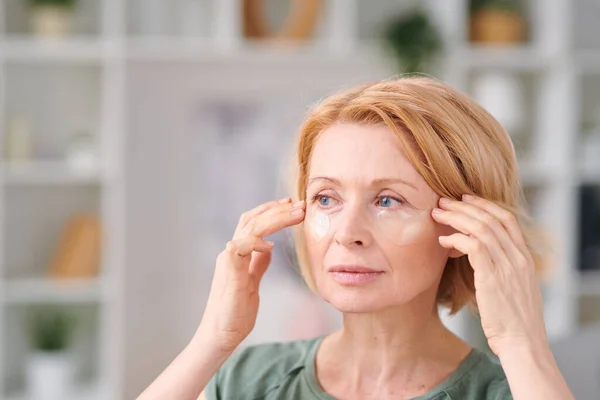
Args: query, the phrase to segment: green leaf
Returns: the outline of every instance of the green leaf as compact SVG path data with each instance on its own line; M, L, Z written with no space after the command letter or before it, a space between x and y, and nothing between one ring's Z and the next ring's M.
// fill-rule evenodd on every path
M400 70L407 73L426 72L435 58L443 48L442 40L436 28L430 20L428 15L423 11L419 10L407 15L401 16L390 21L384 31L384 42L387 48L396 60Z
M69 346L72 334L75 324L75 319L70 313L57 307L45 305L41 305L30 310L29 319L29 327L31 343L35 349L43 351L60 351L65 349Z

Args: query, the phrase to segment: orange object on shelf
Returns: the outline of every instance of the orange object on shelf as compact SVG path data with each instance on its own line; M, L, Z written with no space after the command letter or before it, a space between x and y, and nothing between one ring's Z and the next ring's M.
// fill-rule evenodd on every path
M98 273L100 258L101 236L101 230L99 218L92 214L78 214L69 219L64 229L53 261L50 270L50 276L54 278L86 278L96 276Z
M526 24L523 18L519 14L510 11L482 10L471 16L470 27L470 39L472 42L486 44L512 44L524 42L526 39Z
M242 0L242 6L243 32L246 38L265 39L276 39L294 41L301 41L309 39L316 29L323 6L323 0L293 0L291 4L291 8L282 27L278 30L273 30L267 22L264 0Z

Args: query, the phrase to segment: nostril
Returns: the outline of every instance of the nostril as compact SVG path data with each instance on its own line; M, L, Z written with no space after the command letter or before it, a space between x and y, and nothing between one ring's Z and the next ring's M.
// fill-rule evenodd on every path
M356 244L360 246L364 245L363 244L363 242L361 241L355 241Z

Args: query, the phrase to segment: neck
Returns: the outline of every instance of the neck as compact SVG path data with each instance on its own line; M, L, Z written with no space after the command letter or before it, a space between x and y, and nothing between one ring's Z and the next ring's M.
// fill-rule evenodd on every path
M390 393L398 393L398 385L406 395L417 396L430 390L451 374L470 351L470 347L447 329L440 320L435 304L413 304L406 306L386 309L371 313L344 313L344 326L342 330L328 337L320 358L332 385L331 389L336 393L335 382L352 382L352 388L345 387L355 393L379 393L383 399Z
M411 365L420 358L426 357L430 352L438 358L443 349L448 347L449 342L455 344L457 339L443 324L440 319L436 308L432 310L417 311L413 309L403 309L391 308L372 313L360 313L344 314L344 329L338 333L338 344L348 349L348 356L360 365L362 360L369 363L373 362L382 365Z

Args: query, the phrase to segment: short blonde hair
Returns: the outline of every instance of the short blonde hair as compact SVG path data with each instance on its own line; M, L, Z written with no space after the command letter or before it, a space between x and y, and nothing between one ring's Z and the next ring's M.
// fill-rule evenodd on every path
M494 202L514 214L524 234L525 241L539 267L542 259L541 249L537 246L538 238L527 214L519 176L514 147L509 136L499 123L483 108L467 96L438 81L423 77L408 77L363 85L327 97L311 109L300 129L295 167L295 197L305 201L311 154L320 134L330 126L337 122L371 125L385 125L393 131L401 141L407 158L429 185L438 195L459 200L463 194L473 194ZM449 308L452 315L465 306L476 307L473 271L466 256L448 259L437 294L438 304ZM295 242L300 271L307 285L314 291L315 287L307 255L306 242L301 229L296 229Z

